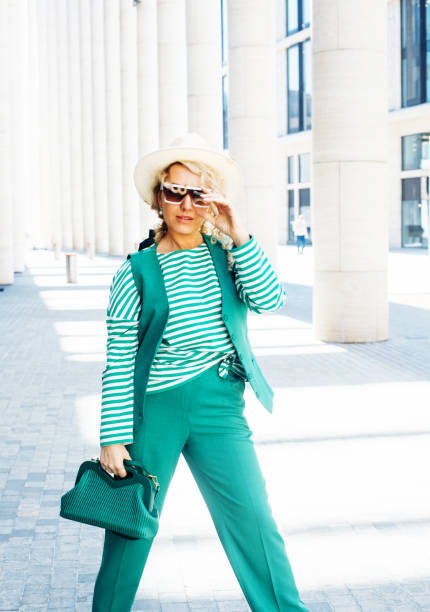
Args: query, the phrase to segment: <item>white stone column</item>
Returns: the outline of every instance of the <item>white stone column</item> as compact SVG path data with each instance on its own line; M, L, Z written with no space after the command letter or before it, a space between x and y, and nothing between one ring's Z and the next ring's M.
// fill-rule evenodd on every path
M39 128L39 62L38 58L39 52L37 15L38 9L36 4L31 0L27 0L26 7L28 18L28 64L27 85L28 99L33 102L27 105L28 117L28 132L26 146L27 146L29 171L28 178L28 214L26 218L26 232L27 244L28 248L42 246L41 229L41 203L40 199L41 191L40 185L39 144L40 135Z
M314 311L314 330L317 338L326 341L349 342L367 342L387 339L388 332L387 277L388 232L387 136L387 88L386 37L387 23L386 2L339 0L313 0L313 89L312 112L313 134L313 180L312 184L314 256L315 260Z
M9 119L9 59L8 2L0 2L0 73L2 77L0 81L0 284L12 284L14 279L13 256L13 235L12 212L10 184L9 180L10 174L9 162L10 158L9 128L10 124Z
M69 33L69 84L70 132L71 156L71 204L73 231L73 248L80 250L84 249L83 193L82 186L82 120L81 97L81 75L80 52L80 33L79 2L66 1L68 15Z
M158 51L159 73L159 138L161 147L167 146L171 140L187 131L188 122L187 97L187 70L185 0L158 0Z
M71 165L70 148L71 144L70 123L70 101L69 78L69 36L67 22L66 0L56 0L57 12L57 26L58 38L57 42L58 56L58 88L59 122L59 141L60 153L59 157L60 169L60 189L62 213L62 247L68 249L73 248L72 208L71 195Z
M55 241L53 230L54 226L51 177L50 133L50 104L48 72L48 20L46 0L39 0L36 13L38 28L38 43L39 79L38 83L39 119L38 124L39 128L38 149L40 185L40 223L41 247L51 249Z
M276 258L278 237L277 228L278 197L277 190L277 172L278 168L276 132L276 96L275 77L276 59L275 42L276 38L274 0L263 3L259 0L229 0L228 7L229 98L228 103L229 131L229 152L239 164L244 172L245 186L243 195L235 203L242 219L250 233L255 235L271 262L276 268Z
M93 117L93 149L94 159L93 164L94 172L95 230L96 252L106 254L109 250L109 218L107 184L106 120L106 95L105 72L104 41L104 0L92 0L91 5L92 17L91 21L92 29L92 58L93 64L92 77L93 89L92 93Z
M80 50L81 72L82 102L82 186L84 233L84 247L89 257L94 257L95 251L95 225L93 169L93 125L92 114L93 110L92 101L92 61L91 28L91 8L88 0L80 0Z
M9 0L9 88L10 116L9 120L10 132L10 170L11 190L10 188L13 222L13 254L14 270L20 272L24 270L25 251L24 247L25 217L25 209L27 198L26 188L28 184L27 130L27 114L28 106L26 102L27 50L27 15L25 3L14 0Z
M122 139L122 184L123 206L123 255L136 251L140 242L139 219L139 200L133 179L133 173L138 157L138 126L137 113L138 107L137 84L137 20L136 9L129 0L120 0L121 61L121 103L122 125L121 133Z
M203 2L199 0L186 0L186 14L188 85L188 119L189 131L200 133L212 147L222 150L223 144L222 119L222 77L221 54L221 13L220 0L207 0Z
M137 16L137 33L138 61L137 65L138 77L137 91L138 101L138 158L158 148L159 140L158 73L158 60L157 11L157 0L145 0L136 4ZM140 204L140 234L143 238L147 237L149 229L155 225L158 218L138 195Z
M48 57L47 61L48 75L48 133L47 137L49 149L49 178L51 197L52 231L52 246L57 258L63 245L62 240L63 204L61 183L60 146L60 125L58 71L58 49L57 18L56 14L58 5L57 0L47 0L46 8L47 20L47 43Z
M119 4L117 0L105 0L104 5L105 43L105 75L106 87L107 165L109 217L109 253L113 255L123 255L123 224L121 138L121 101L120 78L120 41Z

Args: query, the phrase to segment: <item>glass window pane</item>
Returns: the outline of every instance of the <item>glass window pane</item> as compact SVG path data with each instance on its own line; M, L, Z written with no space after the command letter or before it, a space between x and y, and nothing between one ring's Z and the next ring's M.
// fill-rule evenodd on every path
M311 129L311 119L312 87L312 64L311 43L310 39L303 43L302 47L303 59L303 92L302 96L303 106L303 116L304 124L303 129L306 130Z
M287 62L288 112L288 132L296 132L301 129L300 122L300 117L299 102L300 98L299 93L300 86L299 75L299 45L294 45L287 50Z
M402 0L401 9L401 42L402 48L401 52L402 64L402 107L419 104L424 102L423 91L424 83L421 77L422 63L425 58L421 57L421 0Z
M277 41L285 37L287 33L286 30L286 4L285 0L276 0L276 29Z
M408 178L402 180L402 247L428 247L428 223L429 205L428 200L421 200L421 178Z
M429 141L430 133L423 133L421 134L413 134L402 137L402 170L430 169L429 146Z
M295 242L295 237L293 229L294 215L294 190L288 190L288 241Z
M299 183L306 183L310 182L311 178L310 173L311 173L310 162L310 153L304 153L299 155Z
M288 156L288 184L292 184L295 182L294 173L294 156Z
M425 59L426 71L426 101L429 102L430 100L430 1L426 0L425 9L426 31L425 35L426 41L425 39L426 55Z
M302 0L302 27L306 27L310 25L311 19L311 0Z
M308 237L311 241L311 221L310 198L310 188L304 189L299 189L299 214L304 214L306 222L308 233Z
M287 34L291 34L299 30L298 9L298 0L287 0Z

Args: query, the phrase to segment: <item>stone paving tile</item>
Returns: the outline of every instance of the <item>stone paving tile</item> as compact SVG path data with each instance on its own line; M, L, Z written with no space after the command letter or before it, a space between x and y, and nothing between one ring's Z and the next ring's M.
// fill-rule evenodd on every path
M104 319L109 283L122 258L100 256L91 261L79 254L80 284L73 286L65 283L64 262L55 260L51 252L34 250L30 255L28 268L0 293L0 366L5 382L0 391L0 610L4 612L73 611L90 612L93 587L101 559L103 531L61 519L58 515L60 496L72 486L81 460L99 453L94 411L98 408L104 353ZM345 459L357 444L364 459L374 443L379 449L378 459L386 454L385 440L394 440L398 455L406 458L430 432L419 419L418 405L409 400L417 393L421 397L428 396L430 349L430 294L427 258L412 253L390 253L391 268L390 337L387 342L358 344L320 343L312 338L310 323L312 298L311 249L298 259L293 248L280 248L280 274L288 290L288 304L276 315L250 316L250 334L257 347L268 348L258 359L274 387L288 390L290 411L285 412L285 439L275 441L273 428L266 439L259 431L264 419L260 412L255 443L269 475L281 465L316 463L315 444L323 445L320 461L331 443L343 444ZM420 462L415 462L417 474L405 474L403 485L416 478L416 490L409 489L405 497L416 496L417 505L403 507L397 498L398 512L337 513L335 500L331 512L323 513L337 486L328 479L323 490L316 480L295 483L289 470L289 487L301 486L306 502L276 498L272 506L282 520L282 532L288 540L302 598L310 612L430 612L430 570L416 564L417 574L407 572L405 561L404 577L392 579L389 569L365 580L349 562L369 537L370 557L393 541L392 552L387 549L387 559L398 552L397 544L406 536L428 541L430 517L421 511L426 501L417 494L425 480ZM211 520L202 519L203 504L194 525L174 515L167 502L165 514L169 526L162 535L166 543L154 547L132 610L232 612L250 610L222 551L218 551ZM319 406L326 388L334 401L339 388L353 389L357 396L366 385L385 386L387 402L396 403L399 392L404 392L408 421L393 411L398 423L393 432L372 428L372 420L351 431L333 426L341 419L358 421L364 405L350 410L352 395L344 395L345 418L340 411L317 431L311 428L316 412L307 421L299 409ZM172 489L189 482L180 470ZM401 446L403 439L415 434L413 447ZM204 557L209 569L203 576L199 564ZM333 566L331 573L323 572L326 558ZM340 540L348 542L348 553L344 555ZM280 510L291 508L288 517Z

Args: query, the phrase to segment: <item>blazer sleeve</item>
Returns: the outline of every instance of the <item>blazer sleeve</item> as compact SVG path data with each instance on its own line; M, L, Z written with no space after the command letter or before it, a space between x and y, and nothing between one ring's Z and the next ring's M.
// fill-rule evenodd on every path
M234 260L235 282L239 298L246 304L250 310L259 313L270 311L275 311L282 307L286 300L286 294L275 272L268 259L255 237L251 235L249 241L237 247L230 249L232 255Z
M114 275L111 283L106 318L107 331L106 362L102 375L102 394L100 428L100 447L117 443L129 444L133 442L134 375L135 358L138 346L138 331L141 308L141 299L134 282L130 259L123 262Z

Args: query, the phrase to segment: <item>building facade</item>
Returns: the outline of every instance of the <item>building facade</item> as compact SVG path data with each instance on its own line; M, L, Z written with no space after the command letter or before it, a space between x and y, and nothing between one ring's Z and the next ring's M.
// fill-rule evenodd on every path
M389 213L389 244L391 248L428 248L429 225L430 127L430 3L425 0L387 0L388 90L388 127ZM277 68L278 146L281 183L279 218L279 242L291 244L294 240L291 225L297 215L303 212L307 220L309 233L312 238L310 163L312 155L312 82L310 52L312 33L311 2L307 0L277 0Z
M135 249L158 218L140 201L132 183L133 165L142 154L168 144L177 135L186 131L199 131L213 147L228 151L244 169L245 187L237 206L250 231L255 233L276 266L276 243L293 243L292 223L299 213L304 213L311 241L312 235L312 12L323 3L319 0L183 0L10 0L1 3L0 171L2 175L0 214L0 284L13 282L13 272L23 270L26 249L36 247L123 255ZM389 243L391 247L422 248L428 247L430 96L430 4L425 0L387 0L389 92L387 102L389 185ZM336 2L326 3L324 15ZM260 221L263 201L265 223Z

